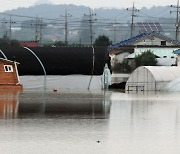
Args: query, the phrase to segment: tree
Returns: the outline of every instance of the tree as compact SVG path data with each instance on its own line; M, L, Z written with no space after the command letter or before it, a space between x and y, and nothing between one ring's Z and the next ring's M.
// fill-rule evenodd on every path
M52 45L56 46L60 46L58 47L63 46L68 46L68 43L67 43L60 41L54 41L56 42Z
M140 66L156 66L157 62L156 57L151 51L152 50L148 50L142 53L142 54L135 57L136 68Z
M113 72L118 73L131 73L132 69L128 63L128 60L126 59L124 59L122 63L116 63L113 69Z
M0 45L1 47L10 46L17 46L15 47L19 46L19 42L18 41L13 39L14 40L10 40L7 36L3 36L3 38L0 38Z
M94 46L102 46L106 47L107 46L112 45L112 41L108 40L110 39L104 35L100 35L99 37L98 35L98 39L97 37L94 44Z

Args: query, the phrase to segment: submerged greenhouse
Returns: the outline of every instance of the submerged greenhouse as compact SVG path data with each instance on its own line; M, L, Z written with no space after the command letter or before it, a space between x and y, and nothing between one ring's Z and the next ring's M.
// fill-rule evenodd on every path
M180 78L180 67L172 66L143 66L139 67L132 73L127 82L125 88L126 92L133 91L155 91L166 90L165 87L167 88L167 85L172 81L178 79L176 78Z
M165 91L174 92L180 92L180 78L178 78L170 82L165 86L163 90Z

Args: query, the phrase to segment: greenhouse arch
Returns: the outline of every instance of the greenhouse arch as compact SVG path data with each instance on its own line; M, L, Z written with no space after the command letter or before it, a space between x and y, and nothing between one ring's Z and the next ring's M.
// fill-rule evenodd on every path
M170 82L180 77L180 67L173 66L142 66L140 67L139 67L135 70L134 71L129 78L126 84L125 90L128 91L158 91L163 90L166 85Z

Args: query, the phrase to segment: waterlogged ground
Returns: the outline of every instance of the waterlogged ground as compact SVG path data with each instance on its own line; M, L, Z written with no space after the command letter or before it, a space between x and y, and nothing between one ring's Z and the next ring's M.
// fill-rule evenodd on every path
M73 153L82 154L152 154L176 154L180 153L180 97L179 93L140 93L129 94L111 91L101 92L90 92L86 91L82 92L64 92L60 91L54 92L48 91L50 92L30 91L28 92L0 91L0 153L7 154L25 154L39 153L48 154L50 153L55 154L69 154Z

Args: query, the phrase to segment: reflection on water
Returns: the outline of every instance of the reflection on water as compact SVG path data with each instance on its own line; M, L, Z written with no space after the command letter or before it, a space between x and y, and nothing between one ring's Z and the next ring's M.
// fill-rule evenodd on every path
M116 149L121 145L122 148L120 152L129 154L133 153L137 154L141 153L152 154L157 154L161 153L165 154L169 154L171 153L176 154L180 153L180 147L178 146L180 143L180 97L179 93L154 93L122 94L115 93L111 95L112 99L112 102L110 118L110 137L109 141L110 145L113 145L113 148ZM119 141L117 142L113 141Z
M15 118L17 114L18 98L18 91L5 91L1 90L0 93L0 118Z
M59 92L55 93L51 92L22 92L18 93L14 92L1 92L0 95L0 137L0 153L7 154L15 153L19 154L30 153L41 153L45 154L54 153L63 153L72 154L70 153L87 154L120 154L118 153L127 154L176 154L180 153L180 97L179 93L129 93L109 92L104 93L88 92L77 93Z
M107 97L105 93L100 93L96 94L90 93L68 93L38 92L23 92L19 93L16 91L7 91L9 92L4 92L0 93L0 118L34 118L32 117L39 118L47 117L64 118L71 118L69 117L78 118L108 118L109 113L110 109L110 101Z

